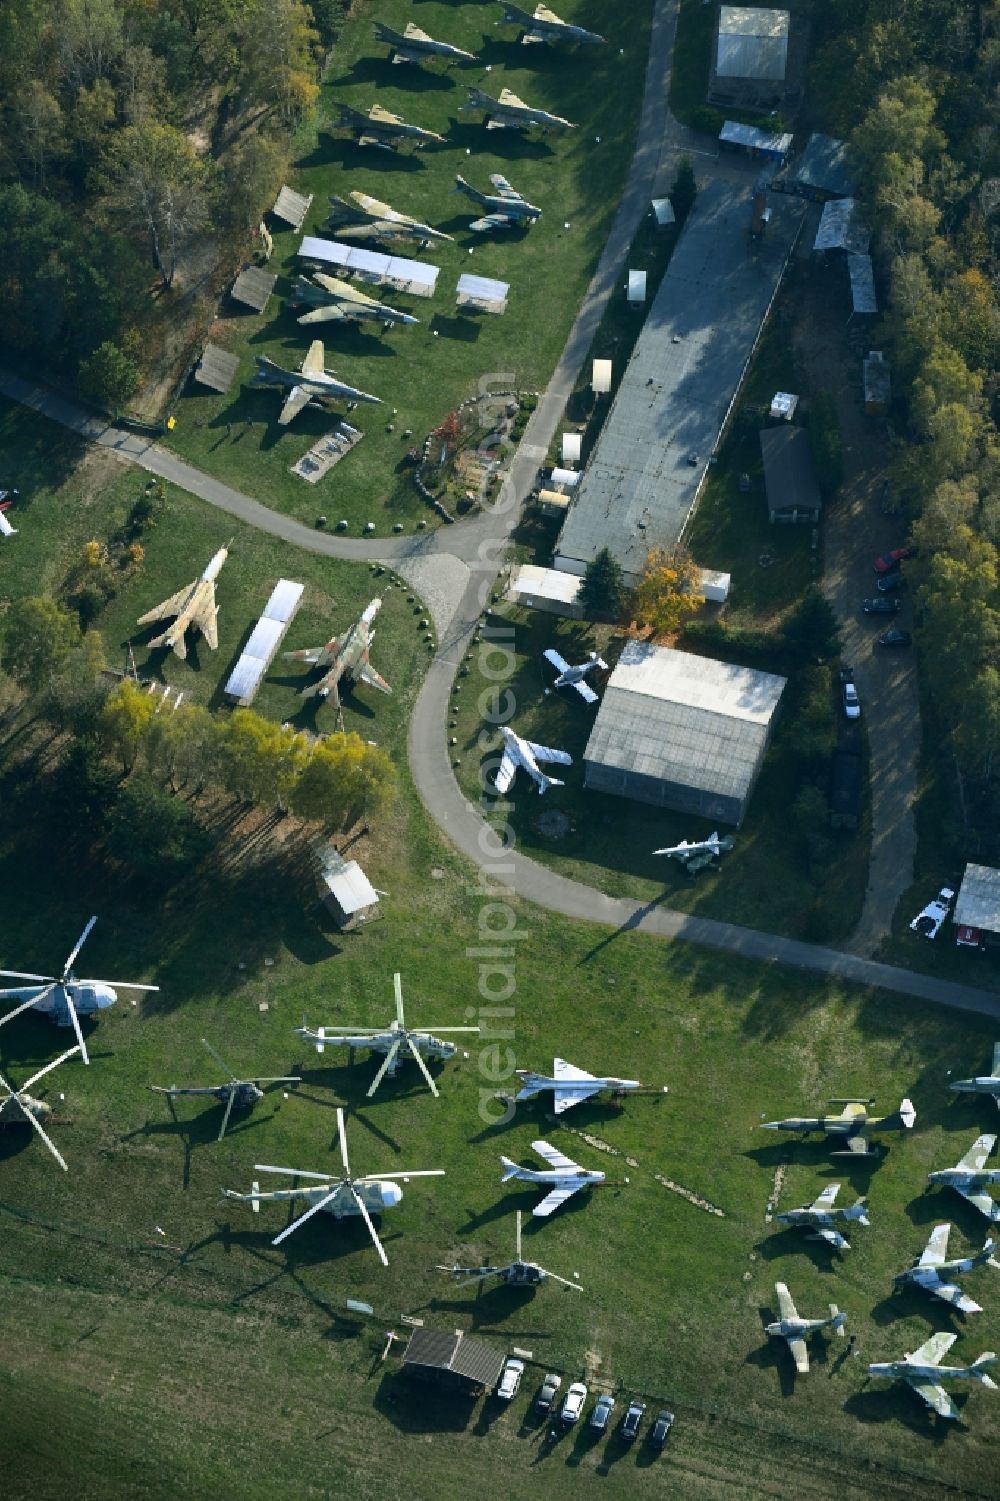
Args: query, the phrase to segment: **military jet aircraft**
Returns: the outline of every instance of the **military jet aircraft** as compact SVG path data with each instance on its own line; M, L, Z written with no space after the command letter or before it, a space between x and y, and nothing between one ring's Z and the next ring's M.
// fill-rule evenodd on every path
M537 127L543 131L554 129L577 129L574 123L542 109L529 106L515 94L505 87L501 90L499 99L495 99L478 88L468 88L469 101L461 107L464 112L480 111L488 116L488 128L493 129L507 128L524 130Z
M808 1373L809 1363L806 1339L811 1335L828 1328L843 1337L847 1314L839 1311L836 1304L830 1304L830 1317L818 1319L806 1319L799 1316L786 1284L779 1281L774 1285L779 1305L780 1319L767 1325L765 1331L768 1336L784 1338L787 1342L798 1372L802 1374Z
M409 141L418 149L428 143L446 144L445 137L408 122L377 104L373 104L366 114L347 105L340 105L340 115L336 128L344 129L355 136L359 146L376 146L383 149L395 150L403 143Z
M806 1135L819 1132L846 1138L846 1149L834 1151L829 1155L857 1156L874 1154L866 1138L873 1131L893 1131L911 1129L915 1121L915 1111L911 1101L904 1097L897 1112L881 1118L867 1114L873 1100L832 1100L830 1104L844 1104L844 1109L839 1115L816 1118L791 1118L762 1124L763 1129L791 1131Z
M516 1070L517 1077L521 1080L522 1086L515 1098L519 1101L530 1099L545 1091L553 1091L554 1113L561 1114L576 1104L602 1091L619 1093L642 1088L640 1082L611 1076L595 1076L557 1057L554 1060L553 1076L546 1076L522 1069Z
M947 1255L950 1225L946 1223L934 1226L922 1255L915 1259L912 1266L894 1277L896 1286L916 1286L924 1288L964 1313L982 1312L981 1306L961 1291L955 1283L946 1279L974 1269L985 1262L991 1261L995 1242L988 1237L981 1251L973 1256L948 1260Z
M1000 1202L994 1200L985 1190L989 1185L1000 1182L1000 1167L985 1170L984 1165L997 1140L996 1135L986 1134L979 1136L955 1167L931 1172L928 1176L929 1183L952 1187L978 1209L985 1216L993 1222L1000 1222Z
M538 1170L521 1167L505 1156L500 1156L503 1167L501 1182L514 1180L547 1186L550 1192L532 1209L534 1217L547 1217L580 1189L604 1183L606 1175L600 1171L584 1169L543 1139L531 1142L532 1149L552 1165L546 1170Z
M224 1189L224 1197L239 1202L249 1202L257 1214L261 1203L307 1200L309 1207L273 1239L272 1244L278 1245L321 1209L339 1219L350 1215L361 1215L383 1264L388 1266L388 1260L370 1217L371 1213L395 1207L402 1201L402 1190L393 1179L401 1178L404 1183L417 1176L444 1176L444 1170L397 1170L388 1176L370 1175L355 1178L351 1175L347 1152L343 1110L337 1107L338 1137L343 1166L343 1176L256 1164L254 1172L278 1174L316 1180L317 1187L296 1187L262 1193L255 1181L249 1194Z
M674 846L660 848L653 851L654 855L675 859L692 875L709 865L723 853L732 850L735 841L732 836L720 836L716 830L706 840L689 842L685 840Z
M547 1279L557 1281L574 1290L583 1290L578 1283L549 1272L536 1263L522 1260L522 1216L519 1210L516 1215L516 1245L515 1260L510 1264L499 1266L462 1267L456 1264L450 1267L439 1265L436 1269L450 1273L454 1277L463 1279L457 1285L463 1286L482 1281L492 1276L497 1276L509 1286L535 1286Z
M433 1095L438 1098L439 1092L425 1064L424 1059L443 1060L451 1058L456 1051L456 1044L441 1039L429 1029L406 1028L401 990L401 975L397 973L393 976L396 1016L388 1025L381 1028L321 1027L313 1031L303 1022L303 1027L295 1029L295 1035L314 1046L321 1055L328 1045L364 1049L385 1054L385 1060L379 1069L367 1093L368 1098L372 1097L385 1076L393 1077L404 1054L404 1045L419 1067ZM461 1026L436 1029L442 1033L479 1035L479 1026Z
M597 702L598 696L585 681L586 673L595 668L607 671L608 664L595 652L591 652L585 662L571 667L554 648L544 650L543 656L557 671L558 675L552 686L553 690L565 686L572 686L588 704Z
M343 638L334 637L322 647L283 653L286 659L327 667L327 672L319 680L300 689L300 696L325 698L332 695L333 704L340 705L339 684L345 676L352 682L363 682L386 694L391 694L392 688L370 664L369 655L374 635L372 624L381 606L381 598L374 598Z
M541 210L530 203L516 190L502 174L496 173L490 175L490 182L498 191L494 194L487 194L471 186L460 174L456 175L456 191L465 195L480 207L488 211L485 215L473 221L468 228L477 233L516 228L531 224L541 216Z
M409 314L400 312L371 298L348 282L316 271L311 281L299 276L287 304L295 311L304 306L311 309L297 319L300 326L327 321L350 323L376 322L389 329L396 323L415 325L420 321Z
M572 764L572 758L565 752L544 747L522 738L506 726L501 726L504 748L500 766L495 777L495 790L502 794L508 790L519 767L527 771L537 784L540 795L550 787L565 785L561 780L547 776L538 766L539 761L568 765Z
M941 1360L959 1336L954 1333L938 1333L933 1335L913 1353L907 1353L902 1360L869 1364L869 1375L907 1382L927 1404L943 1418L954 1419L959 1418L959 1411L941 1384L941 1380L972 1380L996 1390L996 1383L985 1373L999 1358L991 1351L985 1352L967 1367L941 1366Z
M407 22L403 33L398 32L383 22L373 21L377 40L396 50L393 63L410 63L419 65L433 58L442 58L447 62L477 62L475 55L448 43L435 40L412 22Z
M187 653L186 633L190 628L199 630L209 649L216 650L218 646L217 618L218 610L215 600L215 583L228 556L229 543L215 554L199 577L138 619L137 624L141 626L175 617L172 626L148 642L149 649L170 647L178 657L185 660Z
M841 1232L834 1228L836 1221L855 1222L865 1226L871 1225L866 1212L867 1198L859 1198L853 1206L841 1208L833 1208L840 1188L840 1183L828 1184L812 1204L774 1215L776 1222L802 1228L816 1227L807 1238L823 1240L837 1249L850 1249L849 1243Z
M90 918L66 961L59 977L0 970L0 977L16 978L37 983L0 991L0 999L20 999L23 1003L0 1020L1 1026L30 1008L42 1012L57 1026L73 1027L84 1064L89 1063L89 1057L79 1024L79 1016L90 1016L115 1004L118 999L115 988L154 992L159 986L128 982L93 979L77 979L73 970L74 963L97 920L96 914Z
M505 15L495 25L516 25L526 27L524 41L531 43L540 42L564 42L595 44L606 44L607 39L598 34L562 20L544 5L538 4L532 15L506 0L501 0Z
M994 1046L991 1074L949 1083L949 1088L956 1091L977 1093L992 1096L1000 1109L1000 1042L996 1042Z
M414 241L424 246L433 241L452 242L454 238L390 207L385 203L355 189L344 199L337 196L329 197L332 208L326 227L340 230L353 239L370 239L391 244L403 241Z
M264 1090L258 1086L302 1082L298 1076L274 1076L239 1079L207 1040L202 1038L203 1045L223 1072L229 1075L229 1082L221 1085L204 1087L150 1086L151 1090L173 1097L178 1095L211 1096L221 1103L225 1101L225 1108L217 1140L223 1140L232 1110L250 1110L264 1095Z
M40 1079L81 1050L79 1043L30 1077L20 1089L16 1090L0 1074L0 1090L5 1091L5 1097L0 1100L0 1128L29 1124L41 1138L62 1169L68 1171L67 1164L45 1131L41 1123L51 1117L52 1111L48 1104L29 1095L26 1091Z
M381 404L381 398L356 389L341 381L325 369L323 340L315 340L311 344L298 372L287 371L266 356L256 356L257 369L249 383L251 387L290 387L289 392L278 419L279 425L286 426L310 402L343 401L351 405L361 402Z

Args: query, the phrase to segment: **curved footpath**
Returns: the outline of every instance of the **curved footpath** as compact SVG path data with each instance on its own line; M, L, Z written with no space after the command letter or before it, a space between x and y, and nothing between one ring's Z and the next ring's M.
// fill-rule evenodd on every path
M680 938L742 958L783 964L808 972L910 995L941 1005L1000 1018L1000 995L869 960L863 957L629 899L612 898L507 849L456 784L446 736L452 682L490 596L510 534L556 430L656 181L663 153L687 147L687 133L668 115L667 102L678 0L657 0L637 143L627 183L606 244L552 378L529 423L496 506L474 519L426 534L367 541L323 533L268 508L188 464L160 446L109 425L40 384L0 369L0 392L260 530L313 553L349 560L387 563L438 597L432 603L441 641L413 710L408 741L409 763L420 798L440 829L492 884L551 911L625 932L640 931L671 939Z

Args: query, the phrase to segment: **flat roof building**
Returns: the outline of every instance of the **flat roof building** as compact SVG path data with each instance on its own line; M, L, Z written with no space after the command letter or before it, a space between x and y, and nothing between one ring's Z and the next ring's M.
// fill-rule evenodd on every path
M1000 869L969 863L966 867L955 905L953 917L959 943L969 944L973 942L994 947L1000 944Z
M769 522L816 522L823 504L814 469L808 432L801 428L783 422L781 426L760 430L760 439L769 517Z
M781 676L632 640L625 647L609 681L584 754L586 787L727 824L740 825L761 766L786 680Z
M821 133L813 133L810 137L793 174L781 181L784 189L817 201L823 201L829 198L845 198L855 196L855 185L848 160L848 149L845 142Z
M780 81L784 79L786 70L790 16L787 10L721 5L720 10L715 72L718 78L729 78Z

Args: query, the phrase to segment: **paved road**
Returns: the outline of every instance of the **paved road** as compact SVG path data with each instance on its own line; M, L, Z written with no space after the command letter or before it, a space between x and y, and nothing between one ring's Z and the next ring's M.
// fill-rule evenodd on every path
M426 535L362 541L319 532L265 507L189 465L157 445L110 426L42 386L0 369L0 391L257 528L312 552L348 560L390 562L404 572L424 561L461 559L468 567L449 573L453 588L465 581L461 596L438 616L440 644L414 708L409 735L409 762L420 797L440 828L468 859L485 871L491 884L552 911L614 929L598 946L613 942L619 934L637 931L686 940L752 960L773 962L1000 1018L1000 995L877 963L859 956L673 911L657 904L611 898L502 847L497 836L457 786L446 741L450 688L501 567L508 538L557 427L641 217L674 152L689 148L689 133L670 117L666 104L678 0L657 0L636 150L626 187L603 253L551 381L529 423L496 506L476 518Z

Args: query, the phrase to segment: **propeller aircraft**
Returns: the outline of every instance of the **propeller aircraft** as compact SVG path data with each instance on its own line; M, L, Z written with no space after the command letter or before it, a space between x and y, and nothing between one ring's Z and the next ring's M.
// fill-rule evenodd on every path
M181 1095L208 1096L226 1104L217 1140L223 1140L232 1110L250 1110L265 1095L261 1085L292 1084L302 1082L298 1076L275 1076L238 1079L229 1067L207 1040L203 1038L202 1043L210 1055L225 1074L229 1075L229 1082L218 1086L192 1087L172 1087L150 1086L153 1091L172 1097Z
M480 233L531 226L541 215L541 210L530 203L516 190L502 174L496 173L491 175L489 180L496 190L495 194L484 193L470 185L460 174L456 175L456 191L466 196L487 213L473 221L469 227L471 231Z
M552 1090L554 1113L561 1114L576 1104L600 1092L609 1091L619 1093L642 1088L640 1082L611 1076L596 1076L567 1062L561 1058L555 1057L553 1076L545 1076L521 1068L515 1071L523 1086L514 1099L518 1101L528 1100L547 1090Z
M1000 1202L996 1201L985 1191L988 1186L1000 1182L1000 1168L985 1169L985 1163L997 1140L996 1134L984 1134L979 1136L955 1167L931 1172L928 1176L929 1183L952 1187L991 1221L1000 1223Z
M249 383L252 388L277 386L290 388L278 419L280 425L285 426L305 407L312 402L319 404L328 401L343 401L353 405L362 402L381 404L381 398L359 390L341 381L325 368L323 340L315 340L311 344L298 372L286 370L268 357L259 355L255 357L257 368Z
M991 1261L995 1242L988 1238L980 1252L966 1258L946 1259L951 1224L945 1223L934 1226L922 1255L914 1259L912 1267L894 1276L894 1282L898 1287L911 1286L922 1287L964 1313L968 1314L982 1311L982 1307L962 1291L951 1278L974 1269L985 1262Z
M565 785L561 780L547 776L539 767L538 762L554 762L561 765L572 765L572 757L560 750L547 748L519 736L507 726L500 726L504 747L501 762L495 777L495 788L498 793L505 793L511 786L518 768L524 768L536 783L540 794L552 787Z
M412 315L400 312L368 296L346 281L316 271L311 281L303 277L299 277L288 300L288 306L297 312L302 306L311 309L297 318L298 325L303 326L326 321L349 323L375 322L387 329L398 323L413 326L420 321Z
M418 65L434 58L442 58L447 62L478 62L477 58L472 54L451 44L435 40L412 22L407 22L404 31L400 33L381 21L374 21L373 24L377 40L395 50L393 63L410 63Z
M449 1267L439 1265L437 1269L448 1273L457 1279L460 1287L483 1281L494 1275L511 1287L536 1286L548 1278L574 1290L583 1291L578 1283L549 1272L536 1263L524 1260L522 1254L522 1216L519 1210L516 1215L516 1238L515 1261L501 1266L462 1267L457 1264Z
M217 551L199 577L138 619L137 624L141 626L175 617L172 625L160 635L149 641L149 649L165 647L172 649L182 661L187 655L186 633L189 628L199 630L210 650L216 650L218 646L217 618L218 608L215 599L215 583L227 559L230 544Z
M550 1191L533 1209L534 1217L547 1217L580 1189L605 1183L606 1175L601 1171L585 1169L543 1139L531 1142L532 1149L550 1164L549 1169L539 1170L523 1167L501 1155L502 1171L501 1182L515 1180L547 1187Z
M461 108L463 112L481 112L488 116L487 129L514 129L525 130L536 128L545 131L552 129L577 129L574 123L540 108L531 107L505 86L500 93L498 100L477 88L468 88L468 102Z
M327 671L319 680L300 689L300 696L325 698L332 695L334 705L340 704L339 683L345 675L352 682L362 682L386 694L391 694L392 688L370 664L369 655L374 635L372 625L382 603L381 598L374 598L343 638L332 638L322 647L283 653L286 659L326 667Z
M595 652L591 652L585 662L571 667L555 649L549 648L542 655L556 669L559 674L552 685L553 690L566 686L572 686L589 705L598 700L598 696L585 681L586 674L593 668L607 670L608 664Z
M825 1329L831 1329L843 1338L847 1314L839 1311L836 1304L830 1304L830 1316L826 1318L806 1319L799 1316L786 1284L779 1281L774 1285L779 1305L780 1319L765 1326L767 1336L784 1338L787 1342L795 1363L796 1370L802 1375L809 1371L808 1351L806 1341L808 1337Z
M992 1096L1000 1109L1000 1042L996 1042L994 1046L991 1074L952 1082L948 1086L953 1091L976 1093Z
M858 1223L865 1226L870 1225L866 1209L867 1201L865 1197L859 1198L853 1206L838 1208L834 1207L841 1184L833 1183L826 1186L812 1204L774 1215L776 1222L795 1227L811 1229L810 1239L822 1240L839 1250L850 1250L850 1245L843 1234L835 1228L836 1222Z
M987 1373L988 1368L995 1364L998 1357L991 1351L984 1352L971 1365L960 1367L941 1366L941 1360L958 1338L956 1333L936 1333L914 1352L906 1354L902 1360L869 1364L869 1375L907 1382L927 1404L943 1418L958 1419L959 1410L941 1384L942 1380L972 1380L992 1389L997 1385Z
M454 238L392 208L387 204L358 190L350 191L346 200L337 196L329 197L332 208L326 227L339 230L353 239L370 239L391 244L403 241L415 241L422 247L431 242L453 242Z
M791 1118L762 1124L762 1129L782 1130L803 1134L822 1133L846 1138L846 1149L831 1151L830 1156L855 1156L875 1155L867 1139L870 1132L912 1129L915 1121L915 1111L911 1101L905 1097L901 1102L898 1111L881 1118L868 1114L869 1109L875 1101L858 1099L830 1100L831 1105L841 1104L845 1107L839 1115L810 1118Z
M15 1126L29 1124L41 1138L63 1171L68 1171L67 1164L43 1128L42 1121L51 1119L53 1109L45 1102L34 1098L26 1092L40 1079L81 1050L78 1044L34 1074L18 1091L0 1074L0 1090L5 1091L5 1097L0 1100L0 1127Z

